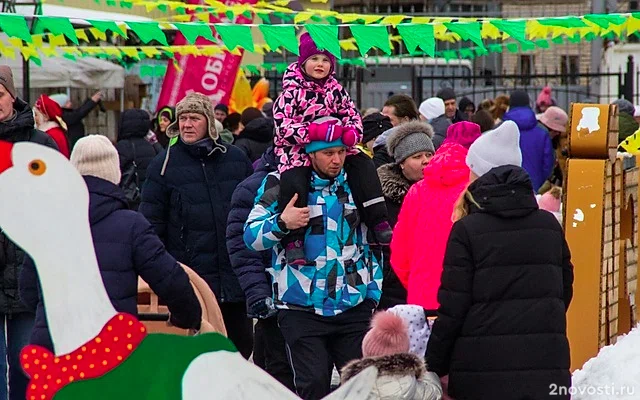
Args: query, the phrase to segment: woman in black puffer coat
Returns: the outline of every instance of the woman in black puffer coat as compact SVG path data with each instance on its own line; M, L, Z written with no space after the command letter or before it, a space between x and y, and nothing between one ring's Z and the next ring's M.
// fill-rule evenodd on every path
M538 399L568 399L569 396L551 396L553 386L570 388L571 384L569 343L566 334L566 313L572 297L573 271L569 251L562 228L552 214L538 209L531 181L525 170L520 167L522 159L519 149L519 131L514 123L507 121L495 130L487 132L471 146L467 158L473 181L454 212L459 220L454 224L448 241L438 298L440 306L428 345L426 358L429 368L443 378L448 375L448 394L457 400L494 399L509 400Z
M134 200L130 194L134 184L141 191L147 175L147 169L149 165L158 152L154 146L144 138L149 132L149 128L151 123L149 114L145 110L137 109L130 109L123 112L120 118L118 137L118 141L116 146L120 159L120 167L122 175L122 179L120 185L125 191L129 205L131 209L137 210L139 203L139 197ZM134 172L138 175L135 178Z

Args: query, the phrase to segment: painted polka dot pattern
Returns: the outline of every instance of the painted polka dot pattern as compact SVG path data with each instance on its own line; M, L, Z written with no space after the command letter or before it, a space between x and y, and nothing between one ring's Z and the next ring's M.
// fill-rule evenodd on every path
M147 334L146 327L130 314L120 313L110 320L96 337L78 349L71 353L58 357L48 350L40 346L29 345L24 348L21 353L21 364L24 370L31 379L27 388L26 400L51 400L57 392L65 386L75 381L95 378L103 375L115 368L127 358L144 338Z

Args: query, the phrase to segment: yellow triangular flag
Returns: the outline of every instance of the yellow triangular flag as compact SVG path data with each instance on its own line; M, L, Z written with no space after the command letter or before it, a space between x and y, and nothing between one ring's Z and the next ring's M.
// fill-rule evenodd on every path
M348 51L358 51L358 47L356 45L354 40L350 39L345 39L347 40L340 40L340 45L343 50Z
M97 39L102 41L106 41L107 39L106 34L103 32L95 28L89 28L90 33Z
M485 21L482 23L481 36L484 39L498 39L502 37L502 35L499 29L493 25L490 21Z
M198 20L203 21L201 22L209 23L210 19L210 14L205 12L202 12L194 14Z
M57 52L55 47L45 46L44 46L39 50L47 57L58 57L59 55Z
M83 29L76 29L75 32L78 39L81 39L88 43L90 42L85 30Z
M140 59L139 54L137 48L133 47L121 47L120 49L123 54L134 59L138 60Z
M526 33L527 37L531 40L540 39L546 39L549 35L549 27L541 24L537 20L533 19L527 21L526 26Z
M381 16L377 15L362 15L361 18L362 19L365 21L365 24L370 24L377 23L381 18Z
M391 15L393 16L388 16L382 19L383 20L379 23L382 25L390 25L394 27L395 27L399 24L405 19L407 18L406 16L402 15Z
M33 35L32 38L32 44L35 48L39 48L43 47L43 36L41 35Z
M13 60L15 60L16 59L15 48L5 48L7 47L0 49L2 55Z
M431 22L431 18L425 17L413 17L412 19L412 23L417 24L427 24Z
M118 48L114 47L103 47L106 54L113 57L120 58L122 57L122 53L121 52Z
M191 20L191 15L187 14L185 15L177 15L172 17L171 19L176 22L190 22Z
M278 6L288 6L290 0L278 0L272 3L275 5Z
M355 21L361 18L362 16L358 14L343 14L338 16L338 18L344 23L350 23Z
M313 16L313 14L309 12L301 12L297 14L296 14L294 18L294 22L295 24L299 24L306 21Z
M636 18L632 16L633 17L629 17L624 25L628 36L640 30L640 19Z
M51 34L48 36L50 45L55 47L60 46L67 46L66 38L63 34L55 35Z
M8 42L15 48L16 48L20 49L24 47L22 40L18 38L12 37L10 38L8 38Z
M150 46L143 46L145 47L140 47L140 49L147 57L152 58L157 55L160 55L161 53L156 47Z
M32 57L39 58L37 50L33 47L29 45L25 46L21 49L20 50L22 55L25 60L28 60Z

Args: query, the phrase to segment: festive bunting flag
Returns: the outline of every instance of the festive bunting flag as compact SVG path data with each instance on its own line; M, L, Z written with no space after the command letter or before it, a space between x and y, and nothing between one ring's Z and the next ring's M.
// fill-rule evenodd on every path
M32 40L30 32L25 20L22 16L6 14L0 14L0 27L8 36L20 38L20 39L30 43Z
M124 38L128 38L126 34L114 21L105 21L91 20L87 20L93 27L104 33L110 31L114 33L119 35Z
M478 46L483 48L484 46L481 35L481 23L477 22L472 22L468 23L444 23L448 30L457 34L464 40L470 40Z
M39 16L37 20L36 28L42 31L47 30L54 34L63 34L74 43L77 45L79 44L75 31L71 23L68 18Z
M294 54L299 55L298 41L294 27L289 25L260 25L259 29L260 29L266 42L271 49L276 49L281 46Z
M236 25L216 24L215 28L225 45L230 50L234 50L237 46L252 52L254 51L254 45L250 26L244 25Z
M435 53L435 44L434 29L432 25L402 24L397 26L399 34L400 34L409 52L410 53L414 53L419 46L429 56L433 57Z
M378 48L387 54L391 54L391 51L388 32L386 26L382 25L351 25L350 28L351 32L357 43L362 56L366 55L371 48Z
M338 37L338 27L333 25L307 24L305 27L318 48L322 50L326 50L333 54L336 58L341 59L341 52Z
M212 42L216 42L216 41L209 25L201 24L197 24L175 23L176 28L183 34L188 43L194 44L197 38L201 37L208 40Z
M142 42L146 44L154 40L155 40L165 45L168 45L167 41L166 36L160 27L158 23L140 22L127 22L127 24L131 30L133 30L138 36Z
M524 20L509 21L505 20L492 20L491 23L492 24L512 38L520 42L526 42L526 21Z

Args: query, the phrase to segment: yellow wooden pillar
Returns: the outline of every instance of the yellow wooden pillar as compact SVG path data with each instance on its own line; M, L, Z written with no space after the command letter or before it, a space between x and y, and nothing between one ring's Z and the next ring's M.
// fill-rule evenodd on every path
M605 261L605 198L607 179L607 173L616 154L618 126L617 119L617 107L609 105L585 104L572 104L570 115L569 150L570 155L565 183L564 226L574 265L574 296L567 314L567 328L571 351L571 370L579 369L589 359L597 355L601 341L601 291L603 287L603 277L602 268Z

